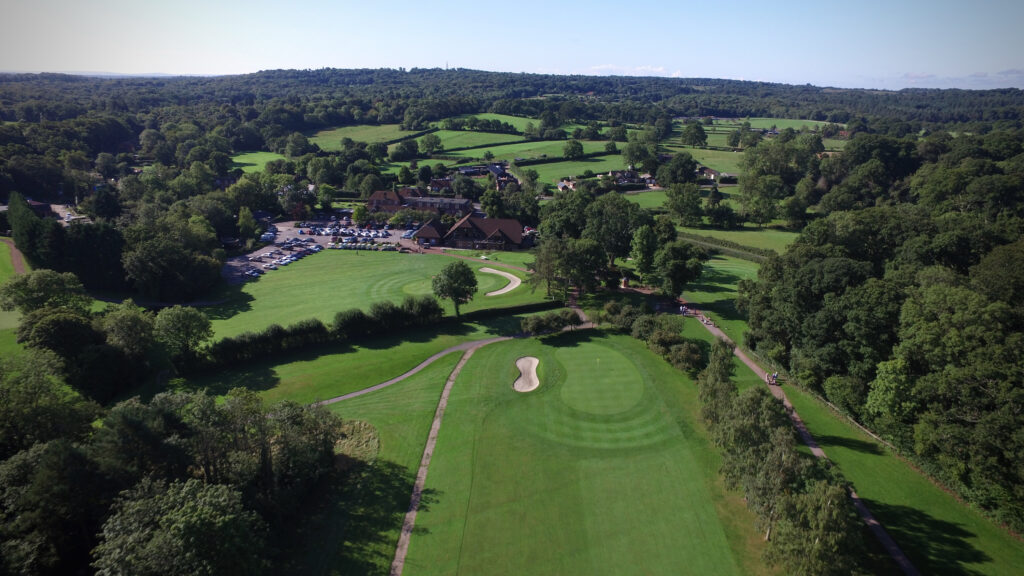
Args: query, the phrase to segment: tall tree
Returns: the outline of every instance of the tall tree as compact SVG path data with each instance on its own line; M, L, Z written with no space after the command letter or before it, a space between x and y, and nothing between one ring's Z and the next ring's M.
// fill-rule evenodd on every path
M473 297L476 291L478 283L474 272L465 262L456 261L449 264L437 275L433 278L432 285L434 294L439 298L452 300L456 314L458 318L460 305L469 302Z
M213 333L211 322L204 313L195 308L177 305L161 310L156 317L154 327L154 335L158 341L164 344L172 356L185 358L194 356L203 342L212 337Z

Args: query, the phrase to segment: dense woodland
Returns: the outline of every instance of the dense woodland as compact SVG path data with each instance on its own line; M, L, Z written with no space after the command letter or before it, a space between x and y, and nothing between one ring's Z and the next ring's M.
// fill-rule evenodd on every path
M221 367L310 345L436 322L442 311L432 298L339 313L332 326L312 321L211 343L210 322L193 308L173 306L154 314L127 301L94 314L86 289L116 290L170 303L200 300L219 284L225 236L251 240L260 232L254 213L302 218L342 197L359 197L409 178L422 184L442 170L423 163L417 174L385 175L388 146L348 141L331 153L309 142L310 131L344 125L398 123L412 134L439 120L449 129L470 129L453 117L490 112L529 117L537 138L568 123L619 130L623 156L668 187L666 210L656 215L623 198L607 181L590 179L540 205L536 197L547 190L528 169L507 190L456 180L457 194L479 199L487 213L538 224L541 238L530 281L553 296L617 286L623 274L615 264L630 256L637 280L673 298L700 275L709 253L677 236L676 226L777 225L802 232L782 256L764 254L758 280L742 284L739 305L751 324L745 345L888 440L957 494L1018 532L1024 531L1024 238L1024 91L846 90L722 80L528 75L455 70L269 71L233 77L100 79L60 75L0 75L0 199L10 204L0 221L37 270L0 290L0 305L24 314L17 334L26 354L0 362L0 573L280 573L290 566L280 547L302 523L299 513L312 491L344 489L332 451L342 424L321 410L286 404L265 408L251 392L235 391L222 404L203 394L164 393L147 402L117 400L157 374ZM827 468L795 458L785 416L762 395L734 393L725 350L705 350L644 313L611 307L613 322L698 378L708 426L725 455L727 483L744 491L765 532L775 531L774 560L798 572L819 573L850 567L852 543L838 564L803 552L799 512L842 492L842 480ZM796 117L843 124L850 138L841 153L825 152L820 134L783 130L763 140L735 133L744 157L736 208L722 203L719 191L698 189L692 156L665 154L675 117ZM75 204L95 223L66 226L32 212L27 199ZM232 167L231 155L256 149L285 155L262 173L243 175ZM753 456L770 443L781 447L767 456L793 474L781 488ZM840 542L850 531L846 509L831 517ZM536 319L528 332L558 327L555 314ZM514 126L470 122L473 129L510 133ZM416 159L429 156L413 145L395 150ZM700 131L690 122L682 137L699 143Z

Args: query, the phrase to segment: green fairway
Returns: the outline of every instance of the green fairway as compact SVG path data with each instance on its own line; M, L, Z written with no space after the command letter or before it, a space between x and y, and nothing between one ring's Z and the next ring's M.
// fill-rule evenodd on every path
M734 242L743 246L772 250L780 254L797 238L798 233L776 228L760 227L746 223L742 228L726 230L709 228L692 228L680 227L679 229L685 232Z
M750 261L723 255L716 255L704 265L703 273L697 281L687 285L683 293L683 298L695 308L709 316L726 335L739 346L745 342L743 336L747 328L745 316L736 310L735 303L739 281L745 279L756 279L758 264Z
M1024 563L1024 545L912 469L882 446L804 392L791 386L786 386L787 395L819 445L852 483L861 498L922 574L972 574L1011 575L1020 574Z
M434 133L440 138L444 149L440 152L443 156L445 150L449 150L455 148L465 148L482 146L487 145L498 145L523 141L522 136L511 134L505 134L469 131L458 131L440 130ZM423 160L420 162L429 162L429 160Z
M387 300L399 302L407 296L432 294L432 277L454 260L449 257L424 254L402 254L395 252L367 252L327 250L267 273L257 280L229 288L213 299L223 298L223 303L202 309L212 319L216 337L233 336L243 332L261 330L274 323L286 326L307 318L318 318L329 324L337 312L351 308L367 310L373 302ZM507 286L507 279L493 274L477 273L478 290L473 300L461 308L463 312L486 308L505 307L540 301L544 298L542 292L533 293L524 285L504 295L489 297L484 294ZM488 265L487 261L469 261L469 265L475 269ZM448 313L454 313L450 301L442 301ZM523 279L525 273L511 271Z
M17 350L21 347L14 342L14 330L17 326L20 319L20 313L13 311L0 311L0 356L3 356L6 351L11 350ZM10 247L5 243L0 243L0 285L14 276L14 271Z
M500 269L502 264L521 268L528 269L530 264L535 260L535 255L530 251L489 251L467 250L443 249L445 252L458 255L479 258L484 265L493 266L497 265Z
M231 158L235 168L241 168L243 172L248 173L262 172L265 168L266 164L274 160L281 160L286 159L283 155L271 152L256 151L258 152L248 152L235 155Z
M763 572L756 535L751 539L750 517L734 494L723 494L717 474L718 458L695 419L696 393L693 383L631 338L590 331L568 334L543 342L534 339L493 344L476 352L455 383L427 479L432 501L419 513L406 564L408 574L730 574ZM521 356L539 357L540 388L524 395L510 388L518 373L513 363Z
M319 146L324 151L337 151L341 149L340 141L344 138L350 138L354 141L370 143L385 142L409 136L417 132L413 132L400 130L399 124L385 124L381 125L359 125L334 128L319 131L308 138L310 142Z
M625 163L621 155L613 154L612 155L600 156L583 160L559 162L531 165L522 168L535 170L539 176L538 181L553 184L565 177L581 177L586 170L590 170L595 174L605 174L613 170L621 170L625 169Z
M328 406L345 420L370 423L375 429L380 446L371 467L361 475L359 483L346 485L352 496L340 499L344 505L320 529L311 531L312 537L300 543L302 550L296 557L302 558L310 568L296 572L304 574L386 574L395 551L403 516L408 506L413 483L440 393L448 376L461 356L461 351L446 356L419 373L389 388Z

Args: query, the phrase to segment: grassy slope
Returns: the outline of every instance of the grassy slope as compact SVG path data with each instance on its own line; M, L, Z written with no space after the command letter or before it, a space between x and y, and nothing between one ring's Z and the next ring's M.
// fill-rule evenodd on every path
M398 335L374 339L355 345L334 345L284 357L229 368L219 372L198 376L190 380L185 386L201 389L205 388L216 394L223 394L235 387L246 387L260 392L267 401L274 402L286 399L302 403L310 403L367 388L403 374L434 354L454 345L469 341L501 335L511 335L519 332L520 316L488 320L484 322L458 325L446 324L436 327L408 331Z
M743 157L743 152L737 152L705 149L680 146L666 146L667 150L673 153L684 152L688 153L699 163L721 172L726 172L734 174L740 174L740 163Z
M212 318L216 337L236 335L246 331L261 330L274 322L285 326L313 316L329 323L338 311L355 307L368 310L371 303L384 300L399 301L409 295L432 294L432 277L454 260L448 257L432 255L327 250L266 274L258 280L228 289L217 297L227 298L223 304L203 309ZM462 307L462 312L491 307L504 307L540 301L544 294L532 293L524 286L502 296L488 297L484 293L504 287L508 281L494 274L477 274L478 292L472 301ZM475 269L488 265L485 261L467 262ZM445 301L446 311L453 312L450 302Z
M310 142L316 144L322 149L328 151L337 151L341 149L341 139L347 137L355 141L371 143L384 142L414 134L415 132L401 131L398 124L385 124L383 125L365 125L347 126L319 131L309 137Z
M231 158L234 164L233 168L241 168L243 172L248 173L260 172L264 170L267 163L274 160L285 159L283 155L271 152L258 151L256 152L248 152L235 155Z
M836 463L875 515L923 574L984 574L1003 575L1020 574L1024 563L1024 544L1014 538L933 484L883 447L806 393L787 385L786 393L810 431L832 461Z
M707 228L680 228L680 230L702 236L708 236L730 241L745 246L772 250L781 254L797 237L798 233L777 228L765 227L757 227L756 225L746 224L742 228L727 230Z
M472 147L519 142L523 140L522 136L511 134L504 134L480 132L468 131L458 131L440 130L435 133L441 140L445 150L455 148ZM444 154L444 150L440 153Z
M694 420L695 390L692 383L630 338L593 333L564 336L548 343L532 340L496 344L477 352L455 385L426 484L434 493L429 509L420 514L406 567L412 573L608 573L756 573L761 571L756 538L750 539L749 517L735 495L723 494L716 472L719 460ZM525 354L540 357L541 389L524 396L511 391L515 359Z
M755 279L759 267L757 263L728 256L716 255L705 264L703 273L698 281L688 285L683 293L683 298L695 308L705 313L737 344L743 344L743 335L747 328L746 319L735 307L735 300L739 281L745 279Z
M612 155L602 156L576 161L567 161L533 165L524 167L537 171L540 182L551 183L556 183L563 177L581 176L586 170L590 170L596 174L606 173L612 170L621 170L625 168L625 163L621 155ZM561 150L556 155L561 155Z
M0 357L5 357L18 351L21 350L21 346L16 343L14 331L20 319L20 314L15 311L0 311ZM14 272L10 249L8 245L4 243L0 243L0 285L14 276Z
M404 514L408 506L413 482L441 389L461 354L453 353L439 360L419 374L391 387L328 407L344 419L365 421L373 425L378 433L380 445L375 465L365 474L359 486L349 486L357 496L348 500L326 525L313 532L315 537L298 544L301 548L297 556L304 560L304 566L297 573L320 574L386 574L392 560Z

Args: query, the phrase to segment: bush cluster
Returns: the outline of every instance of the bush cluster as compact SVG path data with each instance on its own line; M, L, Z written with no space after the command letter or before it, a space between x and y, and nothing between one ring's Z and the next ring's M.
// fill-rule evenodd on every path
M561 331L565 326L573 327L578 326L583 322L575 310L569 309L562 309L564 310L555 311L540 315L527 316L521 320L521 330L527 334L540 334L555 333Z

